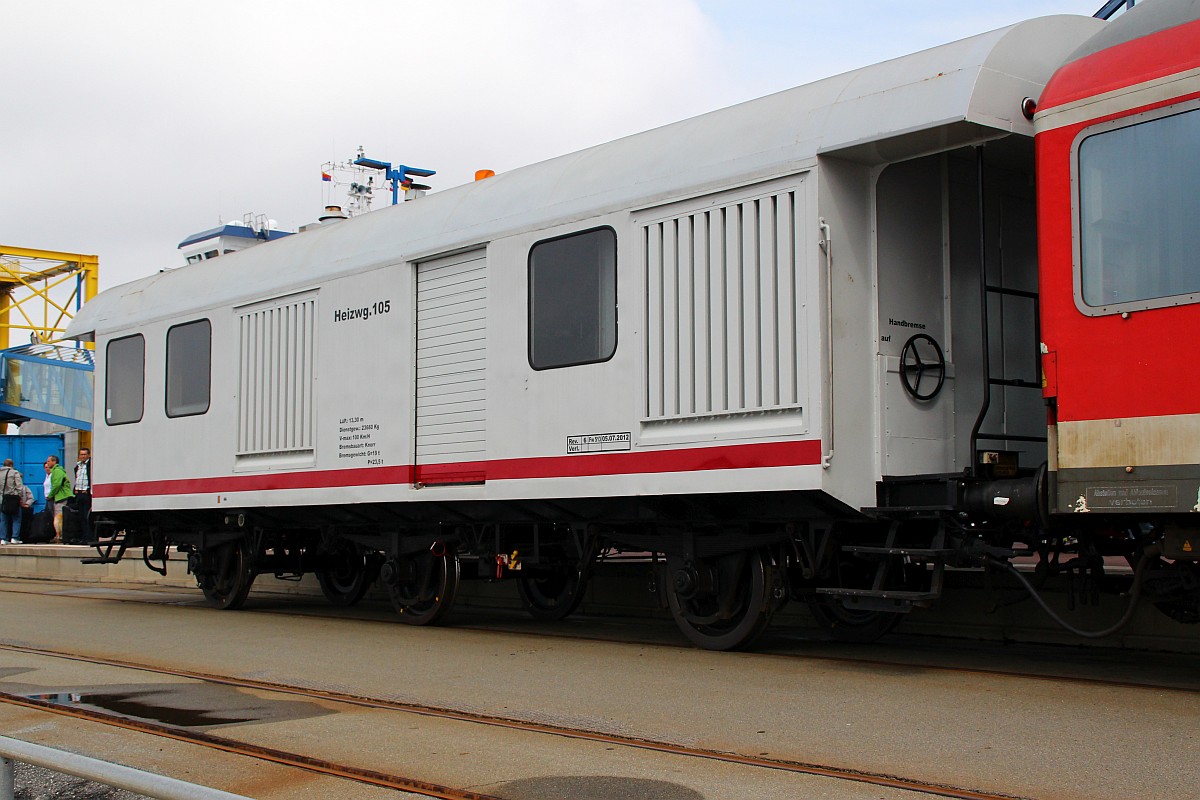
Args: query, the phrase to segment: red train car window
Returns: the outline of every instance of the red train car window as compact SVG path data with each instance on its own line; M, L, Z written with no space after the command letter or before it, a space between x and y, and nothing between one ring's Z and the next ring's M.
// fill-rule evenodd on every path
M1082 312L1093 315L1200 302L1200 157L1200 108L1182 112L1141 115L1106 124L1080 139L1077 150L1079 249L1077 255L1076 302Z

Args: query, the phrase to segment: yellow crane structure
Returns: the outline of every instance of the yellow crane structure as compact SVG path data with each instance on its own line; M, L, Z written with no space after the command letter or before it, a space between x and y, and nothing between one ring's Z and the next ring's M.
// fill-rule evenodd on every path
M0 349L6 349L16 344L47 343L60 339L75 311L98 293L99 256L0 245Z

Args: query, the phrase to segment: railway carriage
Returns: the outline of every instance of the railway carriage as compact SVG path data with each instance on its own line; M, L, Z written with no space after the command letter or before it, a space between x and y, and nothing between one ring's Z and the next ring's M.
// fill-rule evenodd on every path
M1008 569L1018 555L1040 555L1045 569L1095 572L1108 554L1137 564L1136 589L1183 622L1200 616L1194 513L1200 509L1196 403L1186 351L1162 346L1189 329L1196 301L1195 163L1181 152L1197 145L1196 3L1154 0L1109 23L1078 17L1045 17L841 75L106 291L82 309L68 335L97 342L95 446L106 462L94 490L95 514L112 535L101 561L141 545L148 565L178 547L208 598L221 608L241 606L256 574L317 574L330 601L351 604L377 579L406 623L438 622L463 579L514 579L532 614L553 619L575 609L597 554L618 549L655 554L655 589L691 641L714 650L745 647L787 600L807 601L818 620L845 638L876 638L911 609L936 601L947 565Z

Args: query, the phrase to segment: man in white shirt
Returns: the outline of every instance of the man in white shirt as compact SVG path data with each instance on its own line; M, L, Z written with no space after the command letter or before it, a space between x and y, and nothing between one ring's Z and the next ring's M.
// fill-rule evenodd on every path
M79 460L74 467L74 481L75 507L80 516L80 525L84 542L90 542L94 538L91 531L90 520L92 481L92 470L90 448L79 448Z

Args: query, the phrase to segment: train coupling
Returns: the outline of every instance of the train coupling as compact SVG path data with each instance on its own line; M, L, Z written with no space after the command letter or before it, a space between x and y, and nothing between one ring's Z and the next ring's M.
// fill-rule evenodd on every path
M961 473L887 477L877 484L877 507L862 509L873 516L889 519L936 518L952 518L959 523L982 522L1031 524L1044 528L1049 525L1047 480L1047 465L1043 465L1037 469L1010 477L975 476Z
M1044 529L1049 526L1047 479L1047 467L1044 463L1031 475L1007 478L983 479L963 479L961 486L961 498L962 512L970 516L1001 522L1015 522L1033 524Z

